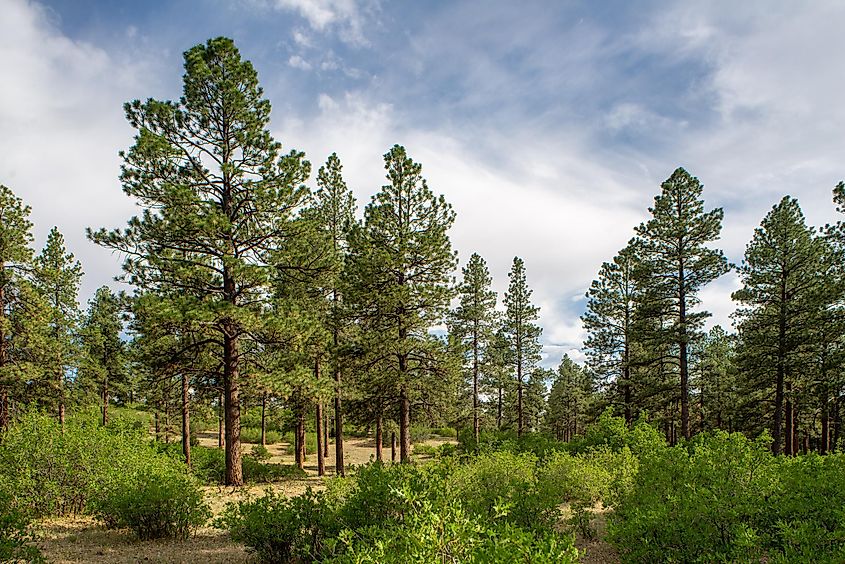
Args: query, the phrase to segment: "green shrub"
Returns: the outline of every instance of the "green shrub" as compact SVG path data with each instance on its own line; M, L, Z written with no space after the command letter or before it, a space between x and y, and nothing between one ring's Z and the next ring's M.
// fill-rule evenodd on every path
M140 434L137 430L119 426L103 428L98 421L81 418L66 422L63 430L53 417L33 411L25 413L5 432L0 447L0 489L13 493L16 506L34 517L82 513L112 473L130 472L162 457L152 447L148 436Z
M23 513L14 503L13 497L9 493L0 491L0 562L45 562L40 551L34 543L35 539L31 529L30 518Z
M537 488L536 472L538 461L534 455L529 453L515 454L508 452L496 452L487 455L483 455L456 469L450 481L454 494L470 512L489 519L494 519L503 515L508 515L505 520L524 528L551 527L557 519L558 513L557 507L563 500Z
M261 432L260 427L241 427L241 443L261 444ZM266 444L275 444L281 441L282 437L278 431L270 429L265 430L265 440Z
M315 454L316 450L317 441L315 432L305 432L305 439L306 455ZM285 450L286 454L291 455L295 454L295 440L293 432L288 432L283 436L282 440L288 443Z
M303 478L307 475L304 470L299 469L296 465L286 465L275 463L264 463L256 459L249 455L242 457L242 465L244 480L248 483L268 483L277 481L288 478Z
M265 462L270 459L272 455L266 447L262 445L258 444L253 446L250 452L250 456L256 460L260 462Z
M627 446L635 456L647 455L658 452L666 446L665 438L659 431L642 418L637 421L629 428L622 417L614 417L612 408L608 408L603 412L595 423L587 427L583 436L575 438L568 444L570 452L584 452L598 448L606 448L616 452Z
M206 523L211 514L198 485L181 469L166 465L141 469L134 472L117 476L93 503L95 515L105 523L108 528L130 528L140 540L164 538L187 539L192 531Z
M537 533L524 530L506 522L494 522L465 511L457 500L436 509L429 503L419 499L409 513L405 526L374 526L360 530L345 529L339 536L343 548L338 556L326 561L341 564L403 564L407 562L454 562L506 564L517 562L540 564L564 564L578 562L578 552L574 547L573 538L547 531Z
M762 532L760 524L771 507L768 501L777 490L777 462L768 449L772 439L765 437L753 442L741 435L718 432L711 435L700 435L685 446L666 448L652 455L640 467L631 489L622 495L609 523L610 538L627 562L651 562L744 561L761 557Z
M255 500L229 504L215 525L229 531L233 540L244 544L257 554L260 560L266 562L308 562L319 560L326 550L327 540L337 529L332 512L326 503L323 494L314 492L309 488L305 494L291 498L271 492Z
M409 433L411 442L415 444L426 441L431 438L432 434L432 429L423 425L415 424L410 426Z
M447 438L457 438L457 432L455 428L451 427L440 427L431 429L431 433L436 436Z

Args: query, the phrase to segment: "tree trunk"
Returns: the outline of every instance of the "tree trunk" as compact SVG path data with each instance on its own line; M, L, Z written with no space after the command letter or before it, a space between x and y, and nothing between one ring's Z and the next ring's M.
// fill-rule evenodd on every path
M498 387L497 413L497 430L501 430L502 423L503 409L503 388L501 384Z
M336 475L341 476L345 476L343 437L343 421L341 391L341 374L339 368L335 366L334 370L335 382L336 387L334 401L334 417L335 437ZM337 336L335 336L335 344L337 341Z
M106 374L104 378L102 392L102 426L107 426L108 422L108 407L109 401L108 374Z
M631 401L632 403L630 379L630 369L626 363L624 370L623 383L624 411L625 420L627 425L630 427L633 421Z
M479 355L478 346L478 340L477 329L473 336L473 427L474 439L478 444L480 432L479 409L478 382L478 359Z
M265 390L262 394L261 411L261 431L260 435L261 441L261 446L266 446L266 405L267 393Z
M183 372L182 377L182 445L186 464L190 469L191 463L190 425L190 417L189 413L190 409L189 398L189 381L187 375Z
M394 464L396 461L396 443L397 443L395 431L391 431L391 460Z
M224 423L224 398L222 392L219 397L218 412L218 448L223 449L225 444L224 435L225 426Z
M329 454L329 418L328 414L329 410L327 406L323 411L323 454L324 460L328 460Z
M5 286L0 283L0 373L2 373L4 368L8 361L6 336L5 331ZM0 431L5 431L9 424L9 409L8 404L9 400L8 391L5 386L0 386ZM5 270L5 264L0 263L0 275L3 275Z
M376 421L375 444L376 461L383 462L383 443L382 439L383 431L383 422L381 414L379 414Z
M323 426L323 407L321 402L317 402L315 409L316 413L316 431L318 476L323 476L325 473L325 458Z
M317 401L315 408L315 420L316 448L318 472L318 476L323 476L325 473L325 458L323 430L323 407L321 401ZM319 381L320 375L320 358L315 358L314 371L315 380Z
M791 383L786 384L787 396L785 402L785 454L791 456L795 454L794 435L794 408L791 399Z
M156 410L154 416L155 439L156 441L160 441L161 440L160 427L160 416L158 410Z
M404 383L400 391L400 459L401 463L410 463L411 444L410 437L410 403Z
M306 454L305 437L305 408L301 405L297 407L297 414L295 436L295 462L297 467L304 470L304 466Z
M773 428L773 453L777 455L781 453L783 417L786 351L786 287L785 276L781 277L779 320L778 351L776 374L776 383L775 406Z
M58 418L60 425L63 431L65 421L65 407L64 396L63 379L64 377L63 370L60 368L57 381L58 385L58 394L59 398L58 409Z
M169 402L165 400L164 405L164 440L165 444L169 444L170 436L169 434L170 430L170 409Z
M239 345L238 338L229 334L234 331L231 327L224 336L224 389L225 411L225 449L226 471L225 481L226 485L235 486L243 486L243 473L241 455L240 426L239 375Z
M517 413L518 417L517 432L518 437L521 437L523 433L523 400L522 365L521 358L517 362L518 397L518 406Z

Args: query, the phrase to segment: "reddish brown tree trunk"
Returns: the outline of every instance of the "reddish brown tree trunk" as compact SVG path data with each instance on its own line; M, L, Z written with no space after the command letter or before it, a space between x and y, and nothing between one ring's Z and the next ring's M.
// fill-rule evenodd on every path
M298 406L297 411L297 415L295 435L295 463L299 469L304 469L305 457L306 457L305 438L305 411L302 406Z
M382 437L383 431L382 424L382 418L381 414L379 414L376 421L375 446L376 461L383 462L383 442Z
M411 450L410 431L410 402L404 384L400 391L400 461L403 463L409 463Z
M190 421L189 388L189 381L187 375L183 373L181 378L182 382L182 441L183 453L187 467L191 467Z
M262 394L261 411L261 445L266 447L266 405L267 393L265 390Z
M225 429L224 420L224 398L222 392L219 397L218 414L218 448L223 449L225 444L224 433Z
M787 396L785 406L785 454L791 456L795 454L794 433L794 411L793 404L791 400L791 384L786 384Z
M237 337L230 335L235 331L231 327L224 336L224 389L225 411L225 433L226 485L235 486L243 486L243 473L241 455L240 426L239 375L239 343Z
M391 462L396 462L396 443L397 445L396 434L394 430L392 433L391 431Z

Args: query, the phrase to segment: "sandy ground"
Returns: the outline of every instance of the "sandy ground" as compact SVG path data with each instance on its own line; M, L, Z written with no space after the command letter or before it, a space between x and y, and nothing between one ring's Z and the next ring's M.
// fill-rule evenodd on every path
M108 531L90 517L72 517L46 520L40 524L40 545L47 562L67 564L76 563L118 563L122 564L146 562L176 563L233 564L254 562L244 547L230 540L227 533L209 526L199 530L196 535L185 541L166 540L138 541L128 531ZM290 496L301 494L309 487L317 489L323 488L323 478L317 476L316 455L310 452L306 459L306 478L286 480L278 483L250 485L240 488L209 486L203 487L214 516L219 515L227 503L261 495L264 491L271 490ZM593 511L594 517L591 523L597 533L595 540L576 537L576 546L585 553L582 562L593 564L619 562L618 557L612 547L602 540L607 511L599 505ZM345 441L344 459L347 465L365 464L374 458L374 439L350 438ZM267 446L272 456L270 462L293 465L293 455L286 454L287 442ZM327 476L334 475L334 444L330 443L330 456L326 459ZM216 447L216 435L208 433L200 436L200 445ZM455 441L447 439L431 439L424 444L435 445ZM385 459L390 460L389 445L384 451ZM249 452L254 445L244 444L244 451ZM418 456L417 460L426 460L426 456Z

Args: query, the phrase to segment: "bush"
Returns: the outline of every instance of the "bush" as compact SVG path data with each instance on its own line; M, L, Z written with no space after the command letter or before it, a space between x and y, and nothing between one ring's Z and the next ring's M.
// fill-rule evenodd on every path
M569 443L569 451L574 452L585 452L598 448L606 448L615 452L621 451L624 447L628 447L634 455L639 456L647 455L658 452L667 445L662 434L642 418L635 422L633 426L629 428L622 417L615 417L612 413L612 408L608 408L600 416L596 423L588 427L582 437L578 437Z
M432 430L428 427L423 425L415 424L410 426L409 433L411 442L415 444L426 441L431 438L432 434Z
M102 520L108 528L129 528L142 540L165 538L186 539L197 528L205 524L210 516L210 510L198 485L180 469L165 465L143 469L116 477L93 503L96 516Z
M648 462L641 465L632 488L622 496L609 524L610 537L626 560L637 562L669 561L673 562L720 561L744 561L761 557L759 524L764 514L770 510L768 499L776 491L777 475L776 461L769 452L770 438L765 437L753 442L741 435L718 432L709 436L698 436L687 445L664 449L650 456Z
M457 438L457 432L455 428L451 427L440 427L431 429L432 434L440 437L449 438Z
M256 460L260 462L265 462L270 459L272 455L266 447L262 445L258 444L253 446L250 452L250 456Z
M13 493L16 506L34 518L50 515L58 516L82 513L112 473L128 473L158 459L166 459L152 448L148 436L140 434L137 430L119 426L103 428L98 421L81 418L66 422L63 430L53 417L33 411L25 413L4 434L0 449L0 489Z
M537 479L536 472L538 459L531 453L515 454L508 452L498 452L487 455L483 455L465 465L458 467L451 479L454 495L461 500L468 510L484 518L493 519L506 515L505 520L524 528L547 527L553 526L558 516L558 506L563 500L537 488Z
M260 427L241 427L241 443L261 444L261 431ZM270 429L265 430L265 440L266 444L275 444L281 441L282 437L278 431Z
M336 530L330 510L326 504L323 494L315 493L309 488L305 494L291 498L270 492L255 500L229 504L215 525L229 531L233 540L244 544L257 554L260 560L266 562L308 562L320 559L326 549L327 537Z
M34 544L35 539L30 527L30 520L13 502L12 496L5 492L0 491L0 562L43 562L44 560L38 548Z

